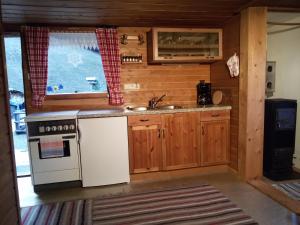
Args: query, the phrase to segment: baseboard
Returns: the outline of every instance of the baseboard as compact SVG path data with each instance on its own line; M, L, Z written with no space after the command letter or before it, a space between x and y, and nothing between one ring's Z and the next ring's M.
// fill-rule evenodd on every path
M184 177L199 176L200 174L203 175L218 173L231 172L231 169L226 165L216 165L218 166L213 166L201 167L184 169L168 171L152 172L136 174L131 175L130 178L131 182L146 181L154 181L167 180L179 178Z

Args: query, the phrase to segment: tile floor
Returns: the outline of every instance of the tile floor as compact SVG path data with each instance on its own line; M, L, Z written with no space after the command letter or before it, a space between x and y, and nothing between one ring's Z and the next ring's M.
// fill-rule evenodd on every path
M252 216L260 225L296 225L300 224L300 218L290 211L246 183L240 180L235 174L229 173L223 173L219 174L203 175L188 177L184 177L173 179L163 179L158 181L138 182L133 182L129 184L123 184L99 187L83 188L71 188L65 189L44 191L37 194L33 192L33 189L31 185L30 178L19 178L18 182L19 186L20 200L21 207L45 203L78 199L85 199L119 194L131 192L141 192L155 189L159 189L182 186L190 186L205 183L211 184L219 189L248 214Z

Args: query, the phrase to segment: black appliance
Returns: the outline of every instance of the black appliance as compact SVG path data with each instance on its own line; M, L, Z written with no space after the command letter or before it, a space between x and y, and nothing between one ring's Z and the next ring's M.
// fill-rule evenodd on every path
M200 105L205 105L212 104L211 89L211 83L205 83L204 79L203 81L202 79L199 84L197 86L197 104Z
M264 175L269 178L275 180L281 180L288 179L293 172L293 157L295 145L296 116L297 114L297 101L288 99L265 99L265 110L264 133L264 158L263 163Z

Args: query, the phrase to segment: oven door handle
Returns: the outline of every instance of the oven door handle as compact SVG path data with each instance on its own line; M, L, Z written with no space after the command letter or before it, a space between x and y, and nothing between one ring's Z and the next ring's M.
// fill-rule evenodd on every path
M70 135L66 136L63 136L62 139L75 139L77 137L74 135Z

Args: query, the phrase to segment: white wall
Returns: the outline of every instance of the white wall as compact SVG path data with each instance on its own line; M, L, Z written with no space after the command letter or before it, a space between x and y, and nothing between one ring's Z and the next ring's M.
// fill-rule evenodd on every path
M297 121L296 139L295 156L298 158L294 160L294 162L297 168L300 168L300 28L292 30L274 34L268 34L267 61L276 61L276 71L275 92L273 98L280 98L297 99L298 104ZM299 17L286 22L300 22L300 15ZM291 27L285 27L281 26L280 29L285 29ZM271 28L274 30L274 27Z

